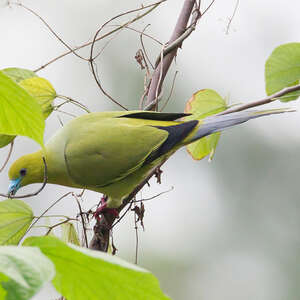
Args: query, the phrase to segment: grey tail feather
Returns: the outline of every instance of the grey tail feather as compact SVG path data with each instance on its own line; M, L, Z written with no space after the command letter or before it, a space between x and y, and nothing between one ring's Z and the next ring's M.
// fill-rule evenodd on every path
M222 131L223 129L231 127L245 122L251 119L255 119L256 118L273 114L277 114L287 112L292 112L296 110L290 109L274 109L262 111L252 110L237 112L232 113L224 115L217 115L208 117L203 120L203 124L201 125L196 133L192 138L191 143L201 138L216 132Z

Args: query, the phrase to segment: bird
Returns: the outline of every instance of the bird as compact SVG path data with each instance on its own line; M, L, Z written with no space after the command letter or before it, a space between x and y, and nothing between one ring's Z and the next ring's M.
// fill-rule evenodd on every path
M13 163L9 171L10 182L8 195L13 196L21 187L35 183L40 183L44 181L44 168L43 157L45 158L47 169L47 183L56 184L76 188L82 188L105 194L107 198L106 202L102 203L100 211L106 208L116 209L121 205L123 200L159 166L180 148L211 134L242 123L254 118L291 111L287 109L260 110L250 110L210 116L204 119L183 120L189 114L181 113L171 113L144 111L125 111L95 112L83 115L73 119L64 126L46 143L45 147L36 152L22 156Z

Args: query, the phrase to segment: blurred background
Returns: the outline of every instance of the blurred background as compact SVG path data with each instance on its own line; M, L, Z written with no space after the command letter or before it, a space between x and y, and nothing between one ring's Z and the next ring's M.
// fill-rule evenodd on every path
M173 190L145 203L145 232L139 227L138 264L152 271L158 278L163 291L176 300L191 299L217 300L222 299L265 300L296 299L300 298L300 216L299 177L300 165L299 112L255 120L223 133L213 161L193 161L184 148L177 152L163 167L162 185L157 185L154 181L139 194L139 198L151 197L174 186ZM185 41L164 85L164 99L168 97L174 72L179 71L172 97L165 111L181 112L190 96L199 89L208 88L214 89L227 99L230 104L257 100L265 97L264 80L264 63L276 46L289 42L299 42L300 21L299 16L300 2L296 0L241 0L227 34L227 25L236 5L236 0L217 1L200 21L196 31ZM1 0L0 15L1 48L0 67L21 67L34 70L66 50L37 18L18 6L7 7L7 1ZM94 0L86 1L39 1L29 0L20 2L39 13L72 48L90 40L99 26L116 14L151 2ZM129 109L136 109L143 90L144 75L134 58L136 51L140 48L139 35L133 31L123 30L105 49L97 61L99 75L105 89ZM54 86L58 94L69 96L85 104L93 111L118 110L117 106L102 95L93 78L87 62L80 60L73 55L69 55L39 72L39 76L47 78ZM168 41L175 24L183 2L179 0L169 0L141 21L131 26L140 30L151 23L146 32L164 42ZM134 215L130 214L114 229L114 238L119 256L134 263L135 251ZM35 215L39 215L52 203L70 189L48 184L43 192L36 197L26 200L33 208ZM10 164L19 156L36 150L39 146L27 138L19 137L16 141ZM70 197L60 202L48 213L75 216L77 212L76 202ZM70 116L54 112L47 121L45 139L49 138L60 126L57 115L66 123ZM150 59L155 60L161 48L151 40L144 38ZM99 201L99 195L88 191L83 198L83 207L87 209ZM55 299L56 293L49 284L35 299ZM5 193L8 185L7 169L0 174L0 190ZM72 105L63 109L77 115L84 113ZM290 106L299 108L298 101L285 104L276 104L267 107ZM0 165L4 160L8 151L8 147L0 150ZM21 193L35 190L39 186L31 186L24 189ZM89 47L79 52L85 56L89 56ZM105 42L97 44L96 50L102 49ZM113 24L129 20L128 16Z

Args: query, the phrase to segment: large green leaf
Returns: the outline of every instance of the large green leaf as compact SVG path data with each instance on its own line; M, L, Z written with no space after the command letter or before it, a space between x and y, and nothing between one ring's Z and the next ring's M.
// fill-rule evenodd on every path
M24 241L24 245L36 246L54 263L56 270L56 275L53 280L53 284L59 292L69 300L83 300L81 299L96 300L116 299L123 300L152 300L169 299L161 292L157 279L149 272L137 266L105 253L91 250L73 245L68 246L58 239L51 237L31 237Z
M40 290L42 286L53 278L55 274L55 270L51 261L43 255L39 249L34 247L0 246L0 282L1 286L0 291L0 300L25 300L29 299Z
M196 119L200 120L205 118L209 116L209 115L213 115L225 110L227 108L225 100L216 92L210 89L205 89L197 92L193 94L192 98L187 102L185 109L186 114L191 112L192 116L185 117L185 120L191 120ZM221 133L214 133L195 142L186 146L189 153L194 159L199 160L210 154L210 160L213 156Z
M2 72L0 70L0 134L28 136L36 141L41 145L43 145L43 136L45 124L44 118L42 112L41 107L34 98L27 93L27 92L11 79Z
M300 43L287 43L289 44L284 44L276 48L272 53L266 62L265 69L265 73L266 91L268 95L271 95L278 91L282 90L283 88L299 84L300 74ZM284 102L291 101L297 99L299 95L299 91L296 91L280 98L280 101Z
M0 202L0 245L17 245L26 232L32 221L34 217L31 208L24 202L20 200L14 199L8 199Z

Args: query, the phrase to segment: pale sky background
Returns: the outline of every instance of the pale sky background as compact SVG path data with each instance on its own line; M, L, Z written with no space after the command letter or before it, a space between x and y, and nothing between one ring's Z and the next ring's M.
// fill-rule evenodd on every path
M208 163L206 159L199 162L193 161L184 148L177 152L163 167L162 185L152 183L151 188L144 188L143 196L148 197L169 189L173 186L174 190L146 203L145 232L140 231L139 254L139 263L151 271L159 278L163 290L175 300L191 299L218 300L267 300L298 299L300 294L300 239L299 235L300 219L299 176L300 167L299 116L299 112L252 121L226 132L222 135L213 163ZM184 44L170 73L163 95L168 96L171 80L175 70L179 71L174 92L170 103L165 111L183 111L185 103L198 89L209 88L216 90L231 103L253 101L264 97L264 64L273 49L280 44L299 41L300 17L300 2L296 0L241 0L228 34L225 34L228 18L232 15L236 1L226 1L216 0L214 6L200 22L196 30ZM37 68L66 50L38 19L21 8L14 6L10 8L5 6L6 1L0 0L0 19L1 45L0 68L10 67ZM39 13L69 45L76 46L91 39L96 30L103 22L121 12L138 7L143 1L73 1L69 0L51 1L20 1ZM143 74L133 57L140 47L138 34L124 30L107 48L97 61L99 73L106 89L130 109L136 109L143 90ZM70 54L37 74L48 79L59 94L69 96L87 105L92 111L117 110L100 92L94 81L87 63ZM147 32L165 43L170 36L183 1L169 0L156 11L134 26L141 31L147 23L151 24ZM113 232L119 256L133 262L135 254L135 236L133 215L129 215ZM36 197L27 200L37 216L60 196L71 189L48 184L44 191ZM27 138L18 138L10 163L21 155L35 151L38 146ZM51 210L51 214L77 215L76 202L68 197ZM56 112L47 121L45 140L60 128ZM55 292L48 286L34 299L38 300L55 299ZM90 208L99 198L98 194L90 192L84 196L84 208ZM150 57L154 60L161 49L145 38L145 42ZM8 185L7 168L0 176L0 192L6 192ZM299 107L298 101L285 104L276 104L267 107ZM4 161L8 148L0 149L0 162ZM82 112L69 105L66 110L78 114ZM31 186L24 189L22 193L35 190L39 186ZM64 123L70 119L61 114ZM80 54L88 55L88 48Z

